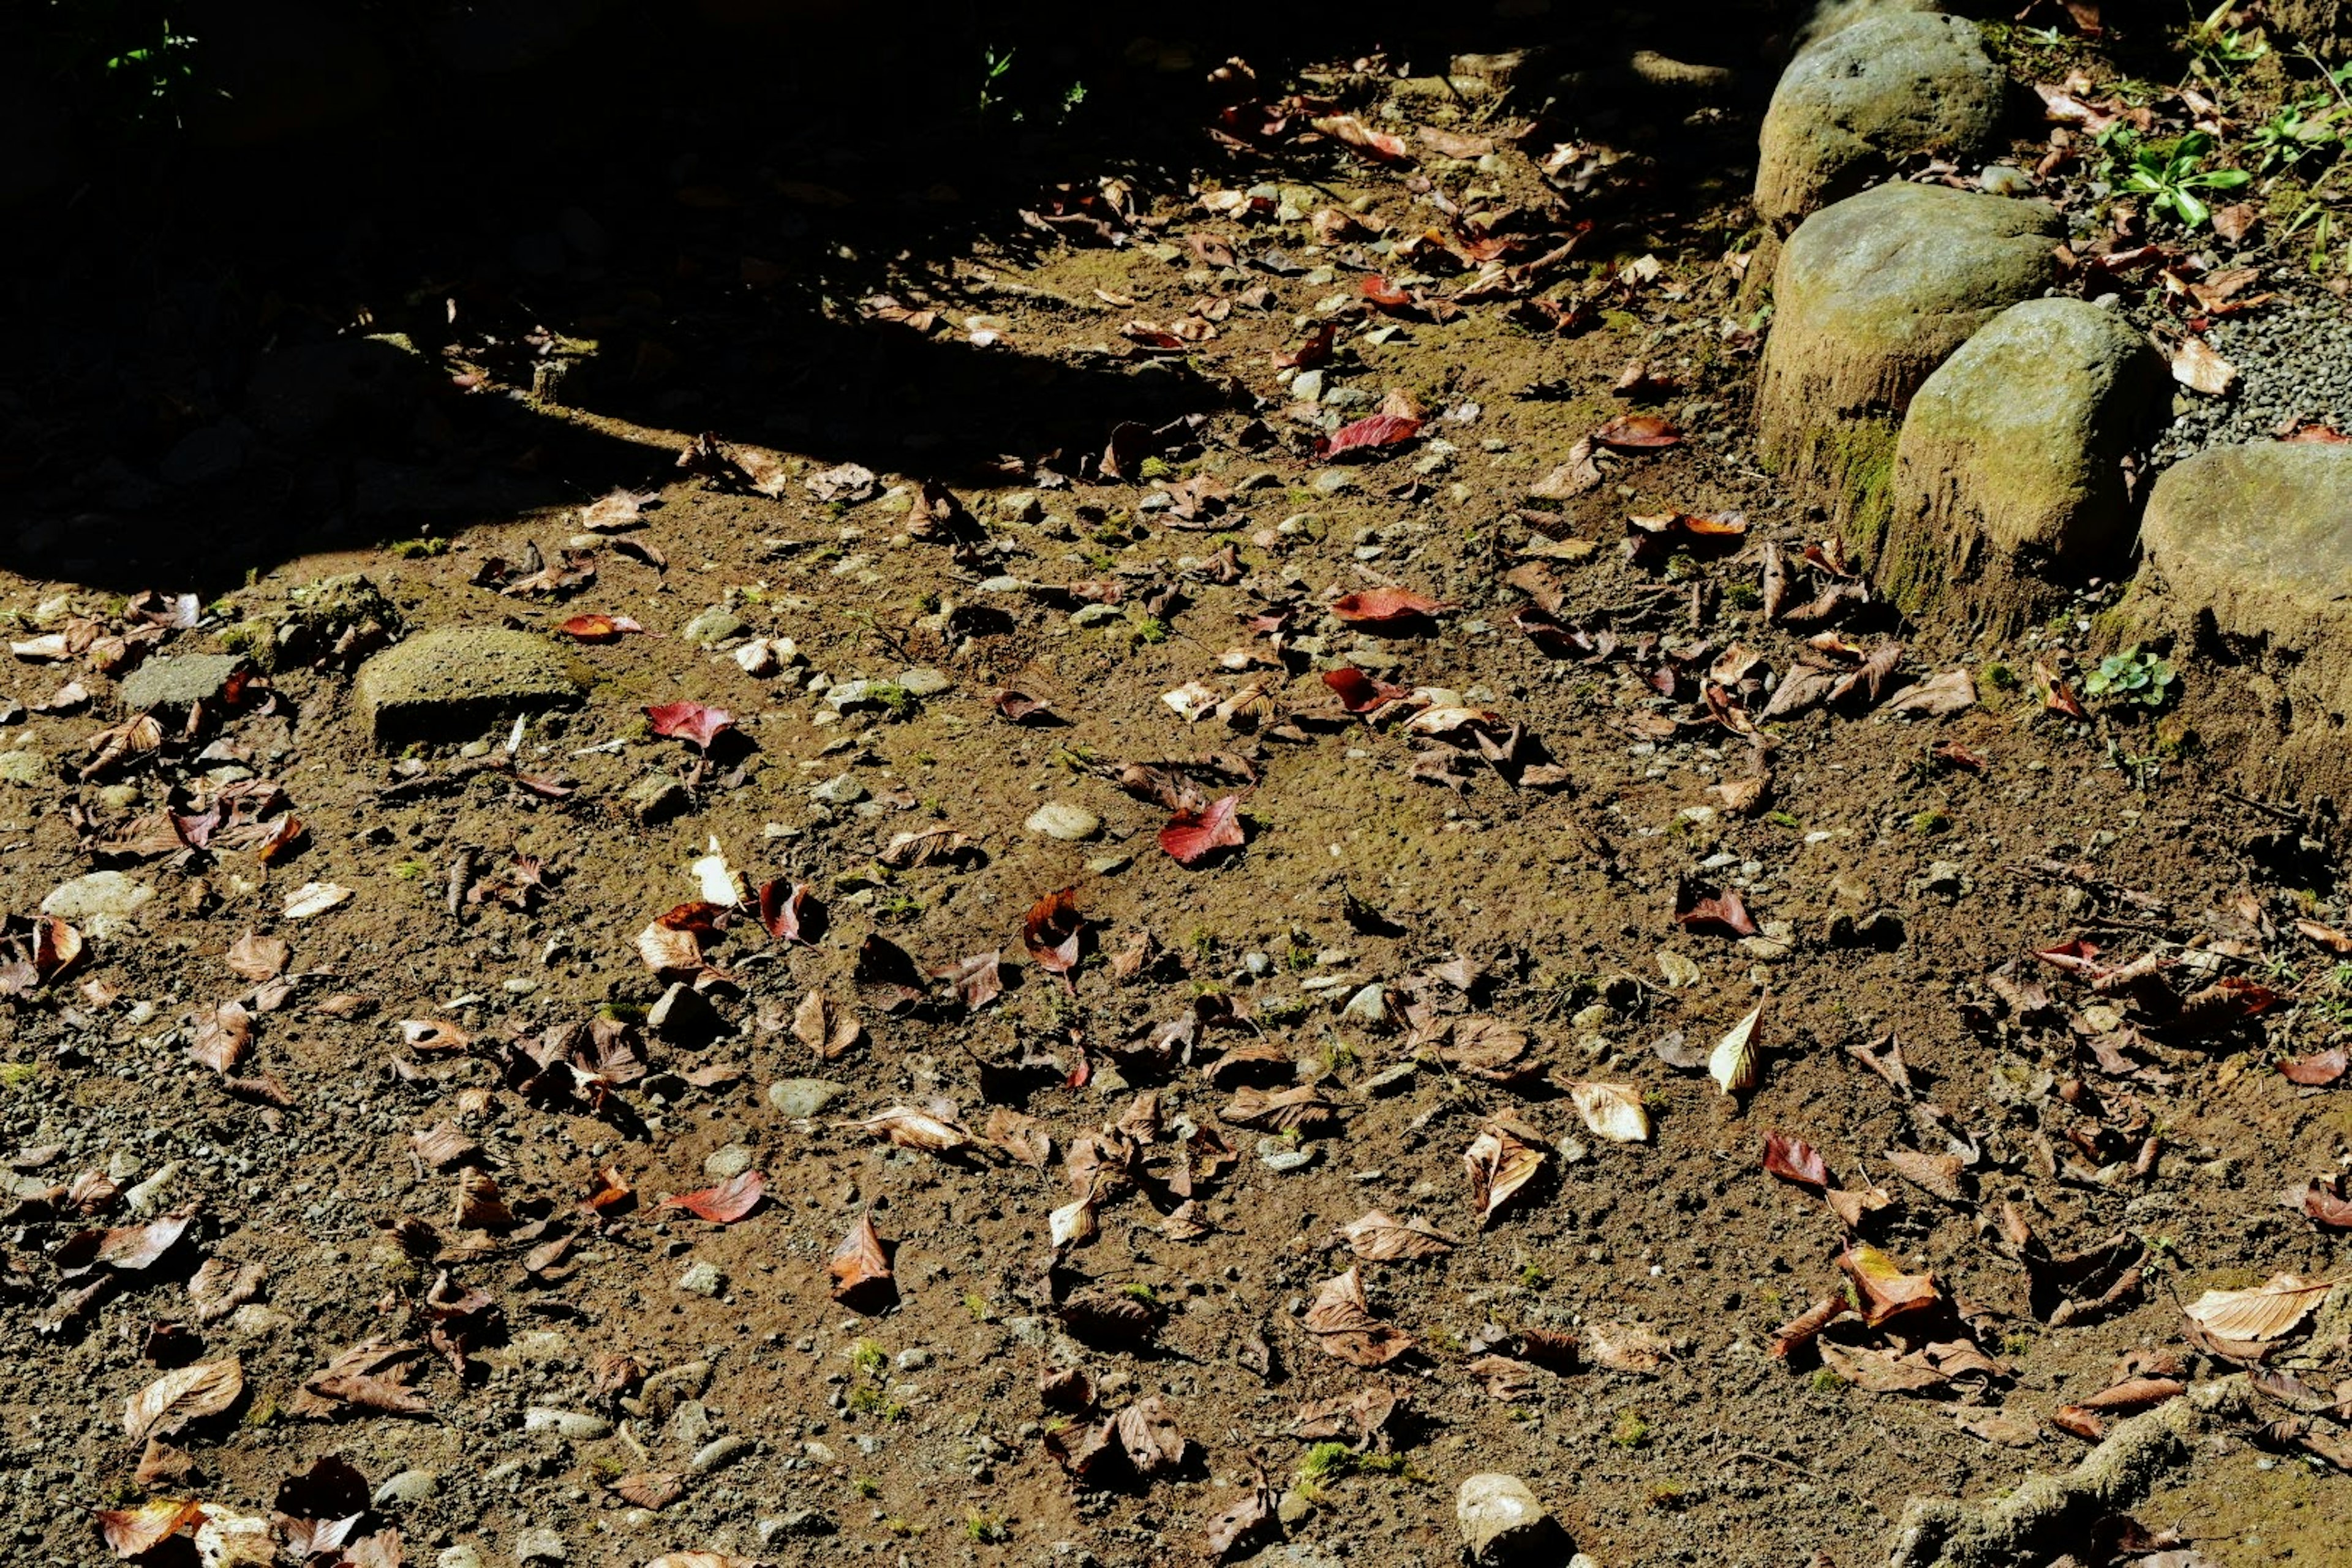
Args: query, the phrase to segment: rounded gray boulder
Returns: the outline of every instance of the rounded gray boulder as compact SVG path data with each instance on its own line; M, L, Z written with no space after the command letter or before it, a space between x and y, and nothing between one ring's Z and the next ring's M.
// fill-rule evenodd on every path
M1760 219L1782 226L1892 171L1897 160L1921 151L1960 159L1975 155L1990 143L2000 123L2006 89L2006 75L1989 55L1973 23L1937 14L1896 9L1872 15L1820 38L1791 61L1777 87L1761 128L1755 203Z
M2165 402L2168 385L2166 365L2146 339L2112 311L2080 300L2025 300L1996 317L1931 374L1910 403L1896 448L1887 533L1875 567L1880 586L1903 613L1919 619L1930 611L2007 636L2064 599L2068 581L2116 568L2128 552L2134 525L2125 458Z
M2240 762L2252 784L2267 789L2314 789L2352 798L2352 760L2343 738L2352 721L2352 445L2270 442L2209 449L2167 468L2151 489L2139 531L2144 563L2123 609L2144 637L2169 637L2227 672L2227 689L2186 693L2197 730L2210 747Z

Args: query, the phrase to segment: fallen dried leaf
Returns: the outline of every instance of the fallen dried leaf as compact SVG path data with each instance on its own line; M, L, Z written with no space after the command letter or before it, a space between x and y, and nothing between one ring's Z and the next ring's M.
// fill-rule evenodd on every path
M732 713L692 700L681 700L643 709L656 735L684 740L698 749L707 752L719 735L735 725Z
M2279 1339L2295 1331L2333 1286L2335 1281L2306 1282L2293 1275L2281 1273L2261 1287L2233 1290L2208 1290L2183 1310L2189 1321L2218 1339L2255 1344Z
M1442 1256L1453 1250L1459 1243L1418 1219L1399 1221L1376 1209L1343 1227L1340 1232L1356 1256L1372 1260L1418 1259Z
M1241 847L1246 840L1236 813L1241 797L1238 794L1222 796L1202 811L1177 810L1159 835L1160 847L1181 865L1193 869L1224 849Z
M1324 1352L1357 1366L1383 1365L1412 1348L1412 1336L1370 1313L1363 1287L1360 1268L1352 1266L1346 1272L1322 1283L1300 1322Z
M1570 1085L1570 1095L1589 1131L1596 1136L1617 1142L1647 1142L1653 1129L1637 1089L1629 1084L1578 1082Z
M1941 1298L1931 1274L1907 1275L1895 1259L1878 1247L1863 1242L1851 1247L1835 1260L1838 1268L1849 1278L1859 1295L1864 1323L1875 1327L1898 1315L1934 1305Z
M765 1194L764 1177L758 1171L746 1171L716 1185L665 1198L659 1206L681 1208L705 1220L719 1224L730 1224L742 1219L757 1208Z
M830 1293L835 1300L847 1301L888 1296L895 1289L889 1260L868 1210L861 1215L835 1250L827 1266L835 1281Z
M228 1410L244 1393L242 1363L234 1356L215 1361L194 1363L165 1373L126 1403L123 1419L124 1433L133 1441L173 1435L190 1423Z

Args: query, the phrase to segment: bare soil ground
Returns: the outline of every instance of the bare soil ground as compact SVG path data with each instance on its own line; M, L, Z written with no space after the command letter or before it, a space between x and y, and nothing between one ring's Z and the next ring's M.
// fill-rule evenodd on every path
M1362 116L1409 157L1280 139L1280 169L1213 147L1193 171L1039 196L1027 239L908 257L832 319L924 344L906 376L793 384L755 309L765 234L806 233L817 174L698 174L668 275L616 268L563 331L518 345L511 301L419 341L459 383L394 438L404 471L570 489L567 505L477 512L405 541L341 504L350 549L302 550L156 633L111 575L0 581L20 641L64 631L68 657L11 664L9 745L43 759L0 795L7 910L108 866L155 894L62 971L32 923L9 976L0 1133L16 1170L0 1403L16 1560L110 1560L90 1512L172 1499L307 1519L327 1504L279 1485L327 1455L411 1492L373 1510L419 1562L454 1545L621 1564L699 1549L769 1562L1170 1562L1262 1484L1282 1502L1230 1555L1406 1565L1454 1557L1454 1487L1474 1470L1523 1475L1600 1563L1874 1563L1912 1496L1985 1497L2079 1459L2100 1413L2053 1416L2129 1376L2190 1378L2265 1355L2324 1391L2348 1353L2340 1296L2276 1344L2196 1341L2182 1309L2210 1290L2340 1277L2346 1252L2301 1196L2352 1152L2345 1089L2323 1079L2352 1005L2331 817L2239 794L2189 737L2123 703L2061 712L2066 649L2100 654L2101 589L2021 648L1952 647L1881 618L1814 518L1748 461L1743 414L1760 318L1742 297L1738 167L1626 166L1567 132L1395 82L1378 60L1232 92L1236 118ZM253 647L300 584L363 574L415 627L516 625L561 640L588 694L579 710L387 752L352 703L350 648L319 647L95 767L128 658ZM2330 1421L2203 1451L2134 1516L2229 1565L2341 1561L2352 1518ZM1080 438L980 465L961 447L964 387L1037 399ZM1324 403L1405 438L1318 461L1324 419L1276 369L1325 325ZM815 940L782 942L695 865L716 853L756 891L808 887ZM787 392L740 416L689 377L719 331ZM236 1362L243 1392L132 1421L124 1407L175 1368ZM712 605L798 657L760 676L681 634ZM1028 948L1034 906L1066 888L1084 921L1066 984ZM1341 1230L1373 1210L1444 1233L1427 1257L1358 1257ZM1180 864L1162 828L1231 795L1243 842ZM836 1247L870 1218L893 1280L837 1298ZM566 401L475 416L594 335ZM728 1224L665 1203L749 1169L765 1195ZM1847 1209L1764 1168L1772 1135L1811 1145ZM1543 1169L1487 1217L1475 1198L1479 1150ZM1573 1092L1625 1085L1649 1135L1613 1142ZM1720 1089L1709 1053L1759 1006L1752 1085ZM682 700L732 716L707 755L646 717ZM572 542L612 484L646 498L635 527ZM1858 679L1809 710L1766 712L1805 667ZM767 1086L809 1077L844 1086L818 1115L788 1118ZM808 480L862 458L883 496L820 498ZM798 1023L814 996L859 1027L838 1055ZM1949 713L1897 696L1956 670L1975 700ZM1099 821L1081 842L1024 826L1051 803ZM808 689L816 675L882 684L845 710ZM655 773L684 791L648 823L626 801ZM898 412L894 455L835 427ZM560 628L593 613L646 628L589 644ZM667 991L701 963L711 1029ZM219 1523L154 1550L223 1559ZM1853 1294L1818 1342L1782 1326ZM297 919L289 896L319 882L349 899ZM1396 589L1439 608L1349 620ZM281 789L240 832L238 780ZM1690 134L1738 147L1743 122L1701 114ZM1331 1300L1354 1267L1370 1322Z

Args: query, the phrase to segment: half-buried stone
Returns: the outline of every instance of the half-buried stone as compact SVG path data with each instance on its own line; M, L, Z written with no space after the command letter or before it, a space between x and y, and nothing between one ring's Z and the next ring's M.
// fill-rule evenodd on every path
M2145 338L2111 311L2081 300L2027 300L1996 317L1931 374L1910 403L1896 448L1886 534L1876 564L1876 581L1895 607L1916 620L1933 615L2006 637L2064 602L2069 583L2114 570L2128 553L2133 524L2124 459L2166 402L2167 367Z
M1970 158L1990 144L1999 126L2006 91L2006 73L1988 56L1977 26L1958 18L1906 9L1875 13L1818 39L1794 59L1780 79L1760 131L1756 209L1763 222L1784 227L1822 205L1891 172L1899 159L1924 151L1955 158Z
M2170 638L2177 648L2200 654L2219 671L2212 691L2187 690L2188 710L2203 739L2219 752L2242 759L2251 784L2265 789L2316 790L2352 799L2352 752L2346 737L2352 721L2352 445L2271 442L2209 449L2167 468L2150 491L2140 530L2143 562L2120 617L2147 638Z
M1847 537L1865 557L1873 556L1883 530L1898 426L1912 396L1940 363L2002 310L2046 291L2058 279L2053 251L2063 231L2062 219L2045 204L1927 185L1894 184L1874 188L1815 213L1790 238L1774 274L1775 320L1763 358L1758 401L1758 447L1765 461L1794 484L1820 490Z
M354 689L360 708L380 742L477 734L485 724L526 713L577 705L584 689L560 652L541 637L504 628L443 628L418 633L369 659L359 670Z

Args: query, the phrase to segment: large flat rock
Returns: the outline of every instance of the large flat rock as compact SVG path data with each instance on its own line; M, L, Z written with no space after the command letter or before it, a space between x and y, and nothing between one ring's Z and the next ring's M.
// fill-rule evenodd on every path
M2048 612L2085 575L2115 575L2129 549L2134 526L2125 459L2163 406L2169 387L2166 365L2146 339L2115 312L2076 299L2028 300L2000 314L1933 372L1911 401L1897 444L1887 536L1876 565L1880 585L1905 614L1919 620L1929 612L2007 634Z
M1882 10L1821 37L1796 57L1780 80L1761 128L1755 201L1759 218L1781 226L1889 172L1906 155L1925 151L1954 158L1970 158L1990 144L2000 123L2006 87L2005 72L1988 56L1976 26L1959 18L1909 10Z
M478 731L485 724L522 713L576 705L584 692L558 649L540 637L501 628L443 628L416 634L367 661L359 671L354 690L361 711L380 742L442 738Z
M2210 449L2168 468L2152 489L2140 528L2144 563L2125 608L2146 636L2170 637L2210 660L2228 689L2186 693L2197 730L2265 787L2314 788L2345 798L2352 784L2352 758L2343 738L2352 720L2352 445L2269 442Z

